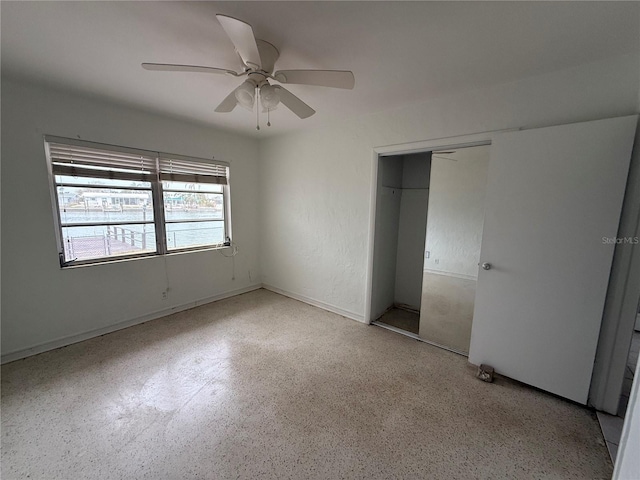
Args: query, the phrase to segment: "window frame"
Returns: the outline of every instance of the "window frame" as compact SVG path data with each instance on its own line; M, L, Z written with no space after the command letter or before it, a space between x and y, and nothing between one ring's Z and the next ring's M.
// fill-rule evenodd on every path
M49 180L56 240L60 265L61 268L108 263L135 259L209 250L216 250L230 247L232 236L230 194L230 163L214 159L208 159L126 147L49 135L44 135L44 144ZM155 158L155 167L149 179L150 189L145 187L104 187L136 190L151 191L151 207L154 217L152 222L146 222L153 225L155 230L155 251L98 257L80 260L65 260L65 250L62 218L57 189L60 185L56 180L57 175L72 176L78 178L105 178L104 169L102 175L90 176L55 173L49 147L50 143L103 150L108 152L132 154ZM223 204L223 219L210 221L220 221L223 226L223 243L216 243L168 249L167 242L163 181L160 170L160 160L168 158L196 163L213 164L226 168L226 184L220 184ZM131 179L127 178L128 173L121 173L118 179L134 181L135 174L131 173ZM99 226L112 224L110 222L88 222L92 225ZM127 221L116 224L141 224L145 222ZM77 186L86 187L88 183ZM66 187L66 182L60 182Z
M164 196L165 193L193 193L193 191L185 188L166 188L163 184L162 188L163 200L163 211L165 215L164 221L165 229L165 243L170 232L166 227L171 224L176 225L188 223L202 223L213 222L222 223L224 232L228 231L226 225L227 219L225 208L226 203L224 197L224 185L219 185L223 189L219 192L199 192L206 194L221 195L223 199L222 218L214 218L184 219L166 219L167 205ZM167 244L166 248L168 253L173 253L178 251L182 251L207 247L202 245L193 247L173 248Z

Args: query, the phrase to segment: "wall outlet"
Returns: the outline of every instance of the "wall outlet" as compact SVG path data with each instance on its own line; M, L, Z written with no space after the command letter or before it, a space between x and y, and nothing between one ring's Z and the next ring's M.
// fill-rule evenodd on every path
M435 259L435 262L434 262L436 265L439 264L439 259Z
M164 290L161 295L162 300L166 300L168 297L168 291L166 290Z

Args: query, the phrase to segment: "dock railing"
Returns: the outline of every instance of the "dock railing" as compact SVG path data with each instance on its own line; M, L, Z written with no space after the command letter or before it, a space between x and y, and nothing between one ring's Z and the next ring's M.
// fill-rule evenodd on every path
M66 237L64 242L65 246L65 257L68 259L76 259L80 260L92 258L106 257L131 253L142 250L147 250L147 245L154 247L153 239L150 243L147 238L148 235L153 235L154 231L142 232L119 226L109 225L105 234L101 235L97 235Z

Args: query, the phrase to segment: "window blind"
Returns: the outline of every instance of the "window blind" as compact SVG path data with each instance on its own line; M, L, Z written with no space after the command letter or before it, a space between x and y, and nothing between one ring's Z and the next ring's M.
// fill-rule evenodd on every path
M186 182L193 183L207 183L227 185L227 165L213 161L209 162L199 161L184 158L168 157L160 157L159 162L160 176L161 180Z
M106 145L97 144L80 140L49 136L45 137L54 175L61 175L123 179L134 179L144 181L153 181L159 173L160 180L228 185L228 163L215 160L208 160L171 154Z
M156 168L156 160L154 156L137 153L102 149L84 146L49 142L48 145L53 174L57 175L86 176L119 179L138 178L143 181L149 181L154 175Z

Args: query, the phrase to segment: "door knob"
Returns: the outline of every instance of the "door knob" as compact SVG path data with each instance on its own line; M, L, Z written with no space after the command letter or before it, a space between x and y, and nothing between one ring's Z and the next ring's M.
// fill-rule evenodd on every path
M489 263L486 262L481 265L484 270L490 270L492 267L493 266Z

